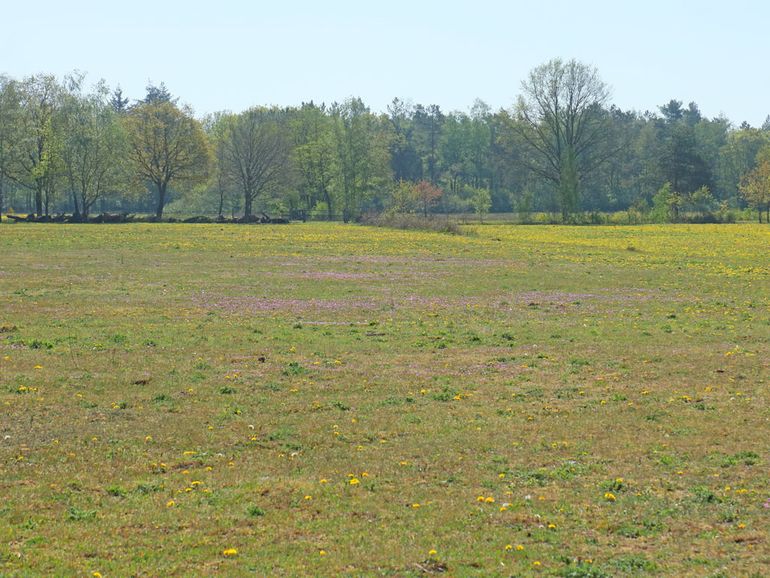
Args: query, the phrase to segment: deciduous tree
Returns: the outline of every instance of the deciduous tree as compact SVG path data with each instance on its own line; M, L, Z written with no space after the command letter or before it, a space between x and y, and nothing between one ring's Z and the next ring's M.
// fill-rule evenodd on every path
M74 208L74 216L78 219L87 220L92 206L108 192L114 192L125 175L122 162L126 152L126 144L124 131L118 120L118 114L109 103L107 90L103 83L98 85L92 94L81 94L79 83L64 97L63 112L65 127L63 132L62 157Z
M529 167L539 176L555 185L558 191L561 204L562 215L565 220L579 207L580 178L606 159L611 152L605 146L607 139L607 115L603 109L609 98L609 90L599 77L596 69L574 60L565 62L560 59L554 59L534 69L522 84L522 95L518 98L517 111L523 138L532 150Z
M287 175L289 156L289 149L287 135L288 129L284 112L277 109L253 108L238 115L231 116L227 122L227 131L223 141L226 169L241 190L244 202L244 220L251 220L254 201L260 196L275 192Z
M770 146L766 146L758 153L756 167L746 175L741 181L740 190L742 194L749 206L757 210L759 222L762 223L762 214L764 210L767 216L766 221L770 224Z
M167 191L170 184L181 185L192 185L206 181L210 160L210 153L205 134L200 124L188 109L181 109L167 99L154 102L143 102L132 108L125 118L125 124L128 140L128 157L132 163L135 173L140 179L150 182L155 188L157 195L155 218L161 219L167 199Z

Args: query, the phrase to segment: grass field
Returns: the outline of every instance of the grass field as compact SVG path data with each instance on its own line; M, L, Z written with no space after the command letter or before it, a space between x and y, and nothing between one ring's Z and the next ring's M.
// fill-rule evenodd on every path
M607 227L478 227L461 236L325 224L281 226L153 225L97 226L0 225L0 576L256 575L263 576L412 576L443 572L453 576L770 576L770 405L770 227L754 225Z

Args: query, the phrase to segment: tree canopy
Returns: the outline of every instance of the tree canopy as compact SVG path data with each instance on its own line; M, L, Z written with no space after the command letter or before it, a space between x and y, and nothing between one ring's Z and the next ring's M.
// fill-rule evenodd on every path
M151 213L160 220L167 211L177 214L239 215L248 220L261 211L297 218L354 220L385 211L478 214L481 218L488 212L544 213L564 222L601 212L624 211L651 219L707 219L724 210L766 209L761 177L768 156L758 154L770 144L770 122L757 128L721 117L706 118L695 101L670 99L652 111L622 110L612 104L609 90L595 68L574 60L555 59L534 68L521 85L520 96L510 108L495 110L479 99L465 111L444 111L436 104L422 104L396 97L383 112L372 111L360 97L332 103L305 102L298 106L256 106L241 112L220 111L199 118L161 83L149 83L144 94L133 97L100 81L87 89L84 76L76 73L62 80L43 74L17 79L0 75L0 213L7 209L39 215L68 212L82 218L99 211Z

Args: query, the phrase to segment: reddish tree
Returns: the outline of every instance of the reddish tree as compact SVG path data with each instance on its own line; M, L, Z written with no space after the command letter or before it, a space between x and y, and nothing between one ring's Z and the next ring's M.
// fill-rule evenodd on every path
M436 204L443 194L442 190L428 181L422 180L415 185L416 196L424 214L427 217L429 210Z

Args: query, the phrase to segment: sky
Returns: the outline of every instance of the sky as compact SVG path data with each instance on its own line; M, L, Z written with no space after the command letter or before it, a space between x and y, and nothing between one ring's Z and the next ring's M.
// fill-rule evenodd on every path
M705 117L725 116L738 126L743 120L759 127L770 113L770 33L770 3L761 0L701 1L679 0L633 2L594 0L352 1L168 0L111 2L87 0L38 0L34 3L4 0L0 6L0 72L16 78L44 72L62 76L75 70L88 73L87 81L105 80L113 87L119 84L128 98L143 99L147 82L162 83L199 115L221 110L239 111L255 105L295 105L309 101L330 103L358 95L374 111L384 111L394 97L424 105L437 104L445 111L468 111L478 97L494 109L513 107L523 81L533 68L554 58L575 59L597 68L601 79L611 87L612 103L625 110L654 111L672 99L697 102Z

